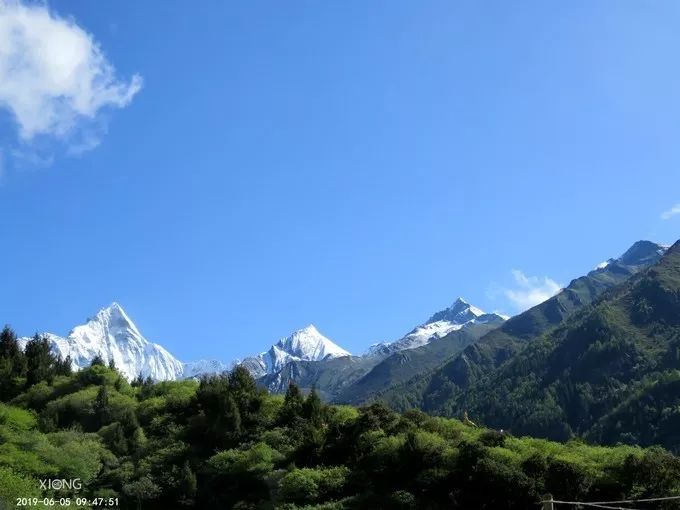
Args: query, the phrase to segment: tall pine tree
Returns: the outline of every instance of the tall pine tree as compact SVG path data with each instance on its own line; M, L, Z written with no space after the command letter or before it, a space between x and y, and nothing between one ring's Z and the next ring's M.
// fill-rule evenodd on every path
M8 400L14 397L20 389L21 382L17 379L26 375L26 358L19 345L16 334L6 325L0 333L0 400Z
M42 381L51 382L55 372L56 358L51 352L50 346L48 340L43 336L36 334L32 339L28 341L25 351L27 366L26 385L31 386Z

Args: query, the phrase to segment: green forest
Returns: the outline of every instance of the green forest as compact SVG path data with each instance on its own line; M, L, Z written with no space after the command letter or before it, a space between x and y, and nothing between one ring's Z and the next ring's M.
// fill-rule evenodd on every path
M660 445L676 453L680 452L680 241L656 263L608 289L587 305L579 305L567 316L548 326L541 315L545 309L554 306L561 310L569 290L513 318L434 370L417 376L378 395L394 409L405 410L413 406L435 415L455 417L467 411L471 418L492 427L510 430L517 435L528 435L564 441L577 436L601 444ZM526 337L512 336L523 322L528 324Z
M516 436L464 420L429 416L415 409L399 414L378 403L360 407L325 405L314 390L305 395L293 384L284 395L271 395L259 387L245 369L237 368L229 374L196 380L156 383L138 378L130 383L113 367L96 358L90 367L71 374L70 361L54 358L45 339L37 336L22 351L12 330L5 327L0 336L0 508L17 508L17 498L39 498L34 508L43 508L42 497L71 498L73 509L77 498L104 498L125 509L210 508L265 509L411 509L450 509L535 508L545 493L568 500L605 500L680 495L680 459L663 449L621 445L613 447L592 446L577 439L562 443ZM42 490L40 479L80 479L81 489ZM667 501L655 508L680 508L679 501Z

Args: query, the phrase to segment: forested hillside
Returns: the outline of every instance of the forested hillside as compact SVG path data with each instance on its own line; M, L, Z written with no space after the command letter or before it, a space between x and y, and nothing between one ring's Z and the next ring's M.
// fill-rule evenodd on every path
M409 380L383 390L372 396L388 403L392 408L401 410L417 407L429 412L463 412L454 405L462 396L473 393L470 388L489 377L503 364L536 340L540 340L547 333L559 326L573 315L599 298L606 291L626 282L634 275L648 268L659 261L665 249L658 244L647 241L637 241L620 258L610 260L606 265L572 281L567 287L551 298L510 319L469 346L461 352L444 361L436 369L420 373Z
M311 509L533 508L546 491L558 498L601 500L663 495L680 495L680 459L662 450L625 446L610 448L588 446L582 442L556 443L539 439L521 438L454 419L430 417L417 410L398 415L380 404L360 408L324 405L315 392L305 395L292 385L285 396L273 396L258 387L245 369L238 368L230 374L192 381L154 383L138 379L129 384L114 367L95 360L90 368L71 374L67 362L53 358L46 343L37 336L22 353L11 330L6 327L0 339L0 386L4 403L0 405L0 508L16 508L16 497L115 497L120 508L166 509L170 508ZM38 479L82 479L82 490L40 490ZM680 508L671 500L658 508Z
M675 244L657 264L603 295L600 299L539 340L534 342L480 384L475 385L455 400L444 403L440 409L446 414L465 408L487 424L506 427L517 433L525 433L565 440L575 434L605 443L661 444L676 451L680 450L680 393L678 389L680 378L680 242Z
M680 451L680 299L680 243L675 243L656 264L603 293L595 302L576 311L554 328L521 344L513 343L513 351L506 359L492 363L483 371L469 348L465 354L430 375L409 381L408 386L392 390L389 400L403 406L416 405L436 415L459 416L466 410L473 419L492 427L503 428L515 434L524 434L564 441L577 435L602 444L622 443L648 445L659 444L674 451ZM508 321L501 329L491 332L474 351L480 352L489 346L489 336L495 341L505 334L514 321ZM457 380L459 363L472 377Z

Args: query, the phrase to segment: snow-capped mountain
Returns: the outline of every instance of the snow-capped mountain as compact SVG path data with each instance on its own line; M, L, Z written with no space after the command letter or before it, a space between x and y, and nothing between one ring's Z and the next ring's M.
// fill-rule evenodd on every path
M157 380L173 380L199 377L209 374L216 374L231 370L238 364L245 366L257 377L279 370L290 360L318 360L349 355L349 353L324 336L312 325L297 331L275 344L267 351L255 357L247 358L241 362L237 360L227 364L215 359L181 362L160 345L148 341L118 303L114 303L100 311L85 324L75 327L65 338L48 332L42 334L50 343L54 353L64 358L71 356L73 369L87 368L96 356L100 355L107 364L112 359L118 370L130 380L140 375ZM25 337L19 340L23 349L30 339Z
M117 367L129 380L141 374L144 378L148 376L156 380L172 380L181 378L184 370L183 364L160 345L152 343L145 339L120 305L114 303L101 310L84 324L76 327L65 338L49 333L44 335L50 343L54 352L65 358L70 355L74 369L79 369L90 365L95 356L100 355L107 363L112 359ZM29 338L22 338L21 342L25 345Z
M248 369L253 376L257 378L278 371L290 361L316 361L331 358L350 356L350 353L337 345L318 331L315 326L311 325L296 331L288 337L280 340L267 351L262 353L255 357L250 357L243 360L240 365Z
M230 371L235 367L238 362L238 360L228 363L224 363L218 360L212 359L205 359L192 362L187 362L183 363L183 369L181 377L185 379L190 378L199 378L202 376L212 374L219 374Z
M485 313L480 309L467 303L464 299L458 298L451 306L436 313L425 322L397 341L389 343L378 343L369 348L367 355L372 356L385 356L401 350L417 348L434 340L445 336L451 332L464 328L471 327L476 324L500 324L508 318L495 313Z

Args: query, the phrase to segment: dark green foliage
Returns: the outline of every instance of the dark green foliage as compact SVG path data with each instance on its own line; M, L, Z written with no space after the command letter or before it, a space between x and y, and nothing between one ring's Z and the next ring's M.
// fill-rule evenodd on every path
M90 366L104 366L105 364L103 357L99 354L97 354L92 360Z
M457 414L466 408L474 419L493 427L509 429L516 434L527 434L563 440L578 434L602 443L659 444L680 452L680 414L677 410L680 403L680 324L676 319L680 314L680 245L675 244L657 264L604 294L598 301L579 312L540 339L532 342L493 372L469 387L465 394L455 395L441 403L437 409L445 414Z
M51 381L55 373L55 369L57 364L57 360L51 352L50 346L48 340L37 334L27 343L25 350L25 355L27 368L26 375L26 382L28 387L41 381Z
M302 411L304 404L304 398L297 384L291 382L285 395L283 404L279 412L279 425L290 425L294 424L296 419L302 416Z
M244 370L195 381L150 383L140 379L134 387L107 366L98 364L71 375L58 375L29 387L13 399L11 406L0 404L0 503L19 495L45 496L35 489L34 478L79 476L85 481L79 496L118 497L120 509L212 508L441 509L533 508L546 491L565 498L614 499L637 496L680 494L680 460L661 449L646 450L627 446L605 449L574 442L561 444L527 438L518 439L507 433L475 427L453 419L435 418L415 409L400 415L379 402L360 408L325 405L314 390L306 396L293 384L284 397L265 394Z
M655 265L637 272L617 286L606 289L616 278L604 281L603 274L597 273L596 293L581 294L579 309L566 306L563 293L507 322L434 372L424 374L379 395L397 409L414 405L433 414L461 417L467 411L473 421L518 435L531 435L564 441L576 436L607 444L660 444L674 451L680 451L680 265L680 244L676 242ZM593 283L592 275L571 283L568 294ZM583 296L595 296L601 296L585 307ZM570 313L547 313L560 303L557 309ZM561 320L555 324L550 317ZM638 254L628 258L635 261Z
M72 373L72 360L69 354L65 358L61 359L61 356L58 357L55 363L55 375L59 375L70 376Z
M99 388L93 407L96 426L98 428L110 423L112 413L109 400L109 392L107 386L104 385Z
M16 395L22 389L23 383L23 379L26 375L27 366L25 356L19 345L16 334L6 325L0 333L0 400L8 400Z

